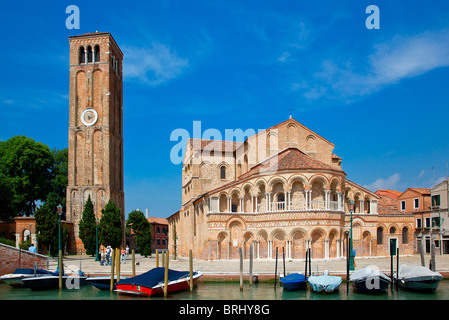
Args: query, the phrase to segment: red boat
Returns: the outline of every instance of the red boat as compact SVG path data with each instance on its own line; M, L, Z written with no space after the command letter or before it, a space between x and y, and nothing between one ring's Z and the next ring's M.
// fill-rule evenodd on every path
M123 294L143 296L152 296L164 294L165 268L154 268L145 273L134 277L123 279L116 283L116 292ZM170 293L186 290L190 288L190 275L189 271L177 271L169 269L168 272L168 283L167 292ZM197 279L203 275L202 271L193 272L193 282L196 283Z

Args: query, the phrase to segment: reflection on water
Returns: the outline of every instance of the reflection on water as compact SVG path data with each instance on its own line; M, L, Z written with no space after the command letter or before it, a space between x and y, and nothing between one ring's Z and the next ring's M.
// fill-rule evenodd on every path
M314 292L309 288L299 291L287 291L277 285L276 289L272 283L261 283L251 286L246 283L242 292L238 283L199 283L192 293L190 291L180 292L169 296L168 299L195 300L349 300L443 300L449 300L449 280L442 280L437 291L433 293L408 291L400 288L392 290L388 289L385 293L373 294L360 293L356 291L349 285L349 293L345 282L342 284L337 292L323 294ZM154 297L148 298L119 295L114 292L104 291L99 290L89 285L82 286L80 289L63 289L60 293L59 289L42 291L33 291L27 288L23 288L15 289L4 283L0 283L0 300L111 300L147 299L154 300L165 299L162 297Z

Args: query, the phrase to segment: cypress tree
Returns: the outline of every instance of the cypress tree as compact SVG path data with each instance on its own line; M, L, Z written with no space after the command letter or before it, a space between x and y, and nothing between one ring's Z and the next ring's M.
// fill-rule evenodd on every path
M120 208L117 207L114 202L110 199L104 209L102 209L102 216L100 222L98 231L99 239L99 244L106 246L110 245L113 249L118 248L122 245L123 236L123 232L121 218Z
M82 218L79 224L79 236L83 243L86 250L86 254L90 255L94 255L96 250L96 220L94 212L93 204L89 195L84 207L83 213L82 214Z

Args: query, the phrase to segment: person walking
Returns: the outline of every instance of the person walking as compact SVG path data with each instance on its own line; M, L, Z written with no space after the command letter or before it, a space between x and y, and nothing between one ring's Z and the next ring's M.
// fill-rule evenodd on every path
M120 261L122 261L123 259L124 263L125 264L126 264L126 260L125 249L122 248L121 251L121 259Z
M111 253L111 251L112 251L110 246L107 246L106 255L106 259L107 265L111 265L110 257Z

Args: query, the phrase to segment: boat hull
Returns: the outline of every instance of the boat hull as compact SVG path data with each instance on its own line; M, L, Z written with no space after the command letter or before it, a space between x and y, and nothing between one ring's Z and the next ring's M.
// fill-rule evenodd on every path
M306 288L306 283L304 280L303 282L289 283L282 283L283 288L288 291L291 291L302 290Z
M404 264L400 266L398 274L395 274L394 277L400 287L407 289L421 291L433 291L437 290L440 282L443 278L439 272L432 271L424 266L409 266Z
M23 286L23 284L22 280L26 278L40 277L44 276L48 276L52 274L51 272L43 270L37 269L39 270L35 270L30 268L26 269L22 268L23 269L16 269L14 273L4 275L0 277L0 282L4 282L14 288L19 288Z
M437 290L438 287L441 280L441 279L412 279L408 280L400 280L399 282L399 286L406 289L420 291L432 291L430 292Z
M352 286L353 284L354 290L355 289L362 292L371 293L376 293L385 292L388 288L390 281L387 280L381 277L370 277L362 279L353 281Z
M153 287L148 287L140 285L130 284L123 284L117 283L116 286L117 289L115 291L121 294L140 296L156 296L164 294L164 284L159 284ZM173 293L183 291L190 289L190 278L183 278L174 281L168 282L167 293ZM197 272L193 278L193 284L195 285L198 278L202 276L202 272Z
M22 279L23 286L37 291L40 290L59 289L59 276L45 276L43 277L38 277L28 278ZM63 288L69 288L76 287L77 284L82 285L87 284L87 277L81 276L62 276L62 284Z
M110 287L111 277L110 277L104 276L106 277L91 277L86 279L87 282L96 288L102 290L110 290ZM113 289L116 289L115 283L117 282L117 277L114 277L114 284Z
M301 274L291 274L284 277L280 278L280 282L282 286L285 290L290 291L302 290L306 288L306 277Z
M23 284L22 279L27 278L30 276L28 275L15 275L14 277L6 278L2 278L1 281L2 281L14 288L19 288L23 286Z

